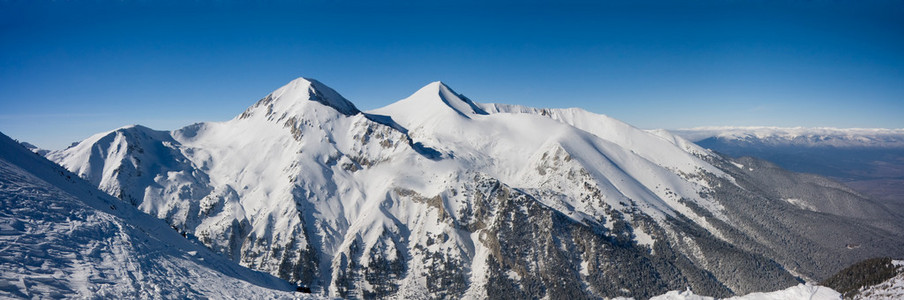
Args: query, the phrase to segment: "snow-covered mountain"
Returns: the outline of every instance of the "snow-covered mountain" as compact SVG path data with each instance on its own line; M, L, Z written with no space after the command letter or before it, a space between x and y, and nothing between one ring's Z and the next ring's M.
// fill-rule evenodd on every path
M724 158L665 131L643 131L614 119L578 109L539 109L508 105L477 103L458 94L441 82L430 83L409 97L379 109L363 113L335 91L312 79L299 78L271 93L230 121L194 124L169 133L134 125L95 135L68 149L52 152L48 157L109 193L162 220L236 262L336 296L354 298L497 298L648 297L688 287L703 295L724 296L796 286L799 279L819 279L861 259L904 249L904 230L892 221L900 218L870 200L828 180L791 173L759 161L736 161ZM779 176L786 179L779 184L772 180Z
M0 298L150 298L159 299L210 298L288 298L308 296L294 293L295 287L271 275L246 269L201 246L184 238L162 221L146 215L132 206L102 192L63 168L28 150L5 135L0 134L0 242Z
M23 146L29 150L38 154L42 156L46 155L51 151L49 150L40 148L32 144L25 142L21 142L22 147Z

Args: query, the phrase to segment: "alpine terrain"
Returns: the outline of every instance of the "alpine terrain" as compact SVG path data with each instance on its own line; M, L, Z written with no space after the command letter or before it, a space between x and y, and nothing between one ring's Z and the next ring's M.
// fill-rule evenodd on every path
M278 298L309 297L295 292L294 286L271 275L246 269L181 236L162 221L149 216L105 193L55 164L31 152L5 135L0 134L0 298L58 299L63 298L166 299L189 298Z
M678 135L684 137L703 147L731 156L751 156L765 159L791 171L817 174L839 181L861 193L869 196L898 212L904 212L904 129L871 129L803 128L759 127L704 127L672 131Z
M230 260L329 295L346 298L523 298L576 299L625 296L645 299L674 290L690 289L696 294L720 297L786 289L804 281L819 281L849 265L869 257L904 255L902 216L867 197L826 178L789 172L760 159L723 157L663 130L645 131L605 116L578 109L545 109L473 102L440 82L430 83L406 98L373 111L362 111L335 91L314 79L299 78L265 96L233 119L225 122L197 123L168 133L136 125L97 134L65 150L48 152L46 157L123 202L102 206L133 207L156 217Z

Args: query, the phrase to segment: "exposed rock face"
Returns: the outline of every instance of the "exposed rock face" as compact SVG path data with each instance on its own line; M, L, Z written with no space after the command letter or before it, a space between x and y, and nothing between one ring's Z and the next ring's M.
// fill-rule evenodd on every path
M853 261L899 249L904 239L895 228L860 219L869 200L825 184L809 184L805 190L767 180L780 173L790 182L813 182L812 178L775 169L747 170L736 165L759 163L728 160L663 131L642 131L614 119L574 109L543 109L475 103L436 81L391 106L364 113L332 90L315 81L299 79L270 94L230 122L194 124L173 132L158 132L134 126L95 136L70 149L49 154L50 158L115 195L164 220L238 263L333 295L348 298L591 298L624 296L643 298L689 287L701 295L726 296L795 286L797 275L819 279ZM843 246L849 243L865 245L852 251Z

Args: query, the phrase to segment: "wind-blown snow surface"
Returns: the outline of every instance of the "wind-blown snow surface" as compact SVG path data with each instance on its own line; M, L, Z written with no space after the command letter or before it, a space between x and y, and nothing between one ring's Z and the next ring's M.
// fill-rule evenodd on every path
M575 109L555 110L475 103L439 82L429 84L405 99L371 112L361 112L335 91L316 81L300 77L263 98L230 122L199 123L168 133L133 125L96 135L66 150L50 153L48 157L116 196L161 219L243 265L341 297L452 298L649 297L689 286L706 295L723 296L784 288L798 283L789 270L816 278L861 258L894 250L904 239L848 217L801 209L781 199L793 197L807 203L817 200L777 188L766 189L730 162L665 131L643 131L607 117ZM844 253L844 243L868 241L888 239ZM823 261L810 262L813 253L834 257Z
M735 297L725 298L725 300L837 300L842 299L841 294L829 288L817 285L802 284L785 289L771 292L759 292ZM693 291L687 290L682 292L676 291L671 291L665 294L657 296L651 298L651 300L713 300L717 298L693 294Z
M31 152L0 133L0 242L0 298L172 298L176 299L208 297L217 298L294 298L294 287L276 277L242 268L201 246L188 242L163 222L141 213L133 207L103 193L64 169Z

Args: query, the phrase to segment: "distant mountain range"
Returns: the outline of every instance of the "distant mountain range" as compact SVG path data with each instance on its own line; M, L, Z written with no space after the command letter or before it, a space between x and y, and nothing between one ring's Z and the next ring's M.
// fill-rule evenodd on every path
M725 157L664 130L644 131L606 116L577 109L547 109L473 102L440 82L430 83L407 98L366 113L317 80L299 78L272 92L230 121L193 124L168 133L136 125L99 133L64 150L48 152L45 156L124 203L165 221L172 228L234 262L331 296L350 298L572 298L631 297L646 299L673 290L691 289L697 294L721 297L795 287L803 280L821 280L857 261L878 256L899 256L904 248L904 215L825 177L790 172L762 159Z
M776 127L698 127L700 128L672 130L672 132L694 142L709 140L733 141L739 144L754 145L817 147L853 148L904 148L904 129L860 128L818 128L794 127L790 128Z
M881 202L899 212L904 212L904 129L862 129L806 128L747 127L712 127L671 131L704 147L733 157L750 156L766 159L792 171L810 173L826 176L844 183L852 188Z

